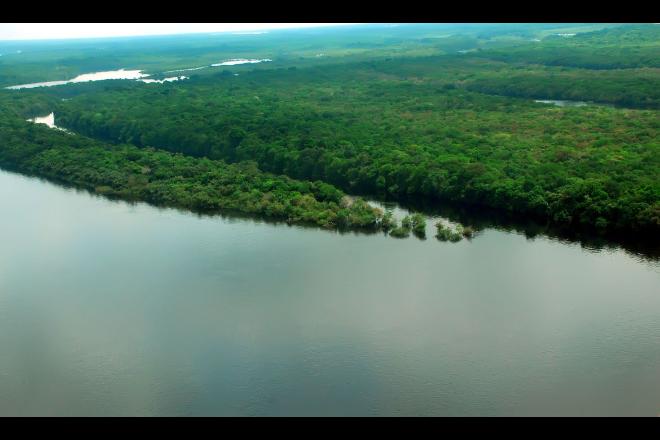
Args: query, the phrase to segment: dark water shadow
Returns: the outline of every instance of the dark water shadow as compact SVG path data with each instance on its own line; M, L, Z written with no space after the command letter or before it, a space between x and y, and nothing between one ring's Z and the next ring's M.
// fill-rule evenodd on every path
M404 208L410 211L419 212L429 216L440 216L473 228L478 231L490 229L523 234L527 239L532 240L538 237L547 237L554 241L569 244L579 243L582 248L594 252L621 249L633 257L652 262L660 261L660 237L616 235L606 236L597 235L588 231L577 230L567 227L561 227L550 223L518 216L504 211L486 207L465 206L447 201L440 201L421 198L409 198L398 201L388 200L381 197L369 197L387 206Z
M523 234L529 240L533 240L537 237L546 237L558 242L568 244L579 243L583 249L593 252L621 249L635 258L648 262L660 262L660 250L659 237L603 237L587 232L564 228L530 219L524 219L503 211L485 207L468 207L445 201L437 201L420 198L409 198L398 201L388 200L384 198L370 195L360 195L366 198L377 201L387 207L399 207L430 216L440 216L473 228L477 231L472 239L478 239L479 232L486 229L492 229L506 232ZM255 224L284 225L293 228L322 231L342 235L389 235L380 229L362 228L324 228L312 223L297 222L292 223L287 220L230 210L221 210L205 211L160 204L144 200L125 199L119 196L99 193L87 186L73 184L54 177L37 175L18 171L7 168L0 168L6 172L35 179L93 197L132 206L146 205L161 211L174 211L186 215L193 215L199 218L219 218L230 221L250 221ZM423 240L427 237L416 237L411 234L411 238Z

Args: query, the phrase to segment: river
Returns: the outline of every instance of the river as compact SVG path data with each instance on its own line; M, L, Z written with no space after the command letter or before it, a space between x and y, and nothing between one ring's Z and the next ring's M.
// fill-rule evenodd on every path
M27 89L41 87L49 87L68 84L95 81L112 80L123 79L136 80L147 83L159 83L170 82L188 79L188 76L181 76L169 77L158 80L151 78L145 78L152 75L142 73L142 70L130 70L120 69L113 71L97 72L78 75L77 77L69 80L42 82L10 86L4 88L14 90Z
M353 233L344 234L254 220L211 217L112 200L26 176L0 171L0 348L0 415L616 415L658 415L660 411L660 266L657 260L639 258L618 248L590 251L577 244L486 228L474 239L453 243Z

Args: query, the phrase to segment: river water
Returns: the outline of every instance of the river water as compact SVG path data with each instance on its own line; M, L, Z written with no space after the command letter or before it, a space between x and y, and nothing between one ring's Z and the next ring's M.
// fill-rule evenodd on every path
M561 107L578 107L587 106L588 104L589 103L583 101L561 100L536 100L533 102L548 104L552 104Z
M69 131L63 128L59 127L55 124L55 116L53 111L49 114L44 116L28 119L28 121L33 122L38 124L42 124L46 125L51 128L70 133Z
M0 171L0 368L0 415L640 415L657 416L660 412L660 265L614 248L598 252L540 237L530 241L520 234L488 229L472 240L453 243L350 233L345 234L243 219L213 217L110 200L29 177Z
M74 83L118 79L138 79L151 76L147 74L143 74L141 70L131 70L119 69L119 70L99 72L89 73L79 75L72 79L68 80L42 82L18 85L6 87L4 88L16 90L40 87L49 87Z

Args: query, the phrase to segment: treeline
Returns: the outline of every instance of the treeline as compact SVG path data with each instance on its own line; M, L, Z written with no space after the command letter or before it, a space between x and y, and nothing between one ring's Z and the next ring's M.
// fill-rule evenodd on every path
M251 72L237 77L220 75L196 81L113 90L82 95L61 103L57 123L84 134L118 143L127 143L233 162L254 159L262 170L301 179L325 181L351 193L379 195L396 200L421 197L496 208L578 230L587 230L602 234L657 234L660 226L660 186L657 174L660 164L657 135L659 124L656 112L590 107L574 109L542 107L534 102L475 93L430 81L385 77L365 67L353 71L347 64L320 74L318 69L306 69Z
M487 206L523 217L538 219L565 229L589 231L604 235L643 235L657 237L660 224L660 161L657 110L624 110L600 107L556 108L535 104L532 98L592 101L658 109L657 26L624 26L567 37L551 37L538 42L465 54L407 58L388 57L304 68L273 66L242 70L239 77L231 71L191 73L189 81L161 84L112 81L2 93L3 99L24 117L55 111L57 124L118 147L127 143L155 155L154 148L202 159L230 162L256 161L259 170L300 180L324 182L351 193L375 195L395 200L416 199L451 201L468 206Z
M573 36L564 36L552 35L532 44L481 51L471 55L512 63L519 63L542 64L550 66L562 66L592 69L619 69L648 67L660 69L660 25L649 24L645 25L626 26L604 29L599 31L579 33Z
M331 229L348 229L379 230L381 226L382 212L360 199L349 201L342 192L331 185L321 182L305 182L261 172L253 161L230 165L222 161L198 158L127 145L109 146L82 136L67 134L9 116L6 111L0 113L0 166L4 168L55 179L59 181L87 188L97 193L129 200L144 201L157 205L182 208L207 213L242 213L295 224L309 224Z
M521 62L532 64L541 64L551 66L561 66L592 69L619 69L648 67L655 68L660 68L660 47L656 46L634 47L621 47L617 46L603 47L592 47L588 45L577 47L567 47L563 45L546 45L546 39L534 46L526 46L476 52L472 55L510 63Z
M660 69L639 69L611 70L594 71L579 69L564 71L557 71L541 69L528 69L522 72L515 70L508 70L490 73L467 83L466 87L470 90L491 94L539 99L592 101L612 104L624 107L651 108L656 109L660 108Z
M481 58L452 56L434 56L396 60L392 59L361 63L355 70L356 75L372 79L417 83L424 82L442 88L464 88L482 93L536 99L554 99L591 101L611 104L623 107L659 109L660 105L660 68L641 68L598 70L578 68L555 67L514 63L510 64Z

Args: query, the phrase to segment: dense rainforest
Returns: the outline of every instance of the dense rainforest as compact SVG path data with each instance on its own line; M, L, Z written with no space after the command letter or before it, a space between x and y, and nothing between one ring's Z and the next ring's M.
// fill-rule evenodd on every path
M1 164L89 186L121 196L195 209L230 209L330 227L379 228L382 216L362 203L342 204L344 192L400 201L417 200L491 208L573 230L581 230L608 237L644 236L656 241L660 234L660 155L658 137L660 93L658 25L633 25L572 32L521 26L517 31L496 27L467 32L458 26L443 34L430 28L388 41L382 28L374 35L364 31L350 43L333 33L326 48L291 40L295 50L283 51L286 41L268 51L259 44L238 46L255 55L273 57L273 63L187 72L190 79L162 84L147 84L121 80L2 92L3 111ZM79 134L73 136L24 123L24 118L55 111L57 124ZM546 99L584 101L592 104L579 107L559 107L534 101ZM168 52L166 67L182 67ZM21 143L29 143L33 154L21 153ZM394 234L407 235L404 224ZM440 228L438 235L450 239Z
M535 42L542 44L522 45L515 47L497 48L491 51L485 51L479 54L490 59L509 62L585 68L598 70L603 69L614 69L651 67L656 68L660 67L660 28L654 24L641 24L608 28L591 32L571 33L557 33Z
M526 100L496 97L421 81L417 83L391 78L379 78L378 71L356 70L347 73L343 65L335 72L328 68L296 71L262 71L237 77L221 75L163 87L122 86L96 94L89 93L58 105L58 123L80 133L109 141L154 147L195 156L236 161L255 160L261 169L301 179L322 180L353 193L385 196L396 201L409 197L425 197L495 207L580 228L594 228L603 233L652 233L657 230L660 207L656 171L660 165L657 138L658 120L655 111L622 110L596 106L585 108L559 108Z
M333 186L323 182L305 182L261 172L252 161L229 165L219 160L202 159L150 149L140 149L131 145L110 146L83 136L70 134L20 120L1 118L0 123L2 147L0 151L0 164L3 168L50 178L69 184L86 188L96 193L131 200L146 201L155 205L184 208L203 213L227 213L248 214L292 224L309 224L331 229L388 230L388 225L382 223L382 211L369 205L361 199L351 199Z

